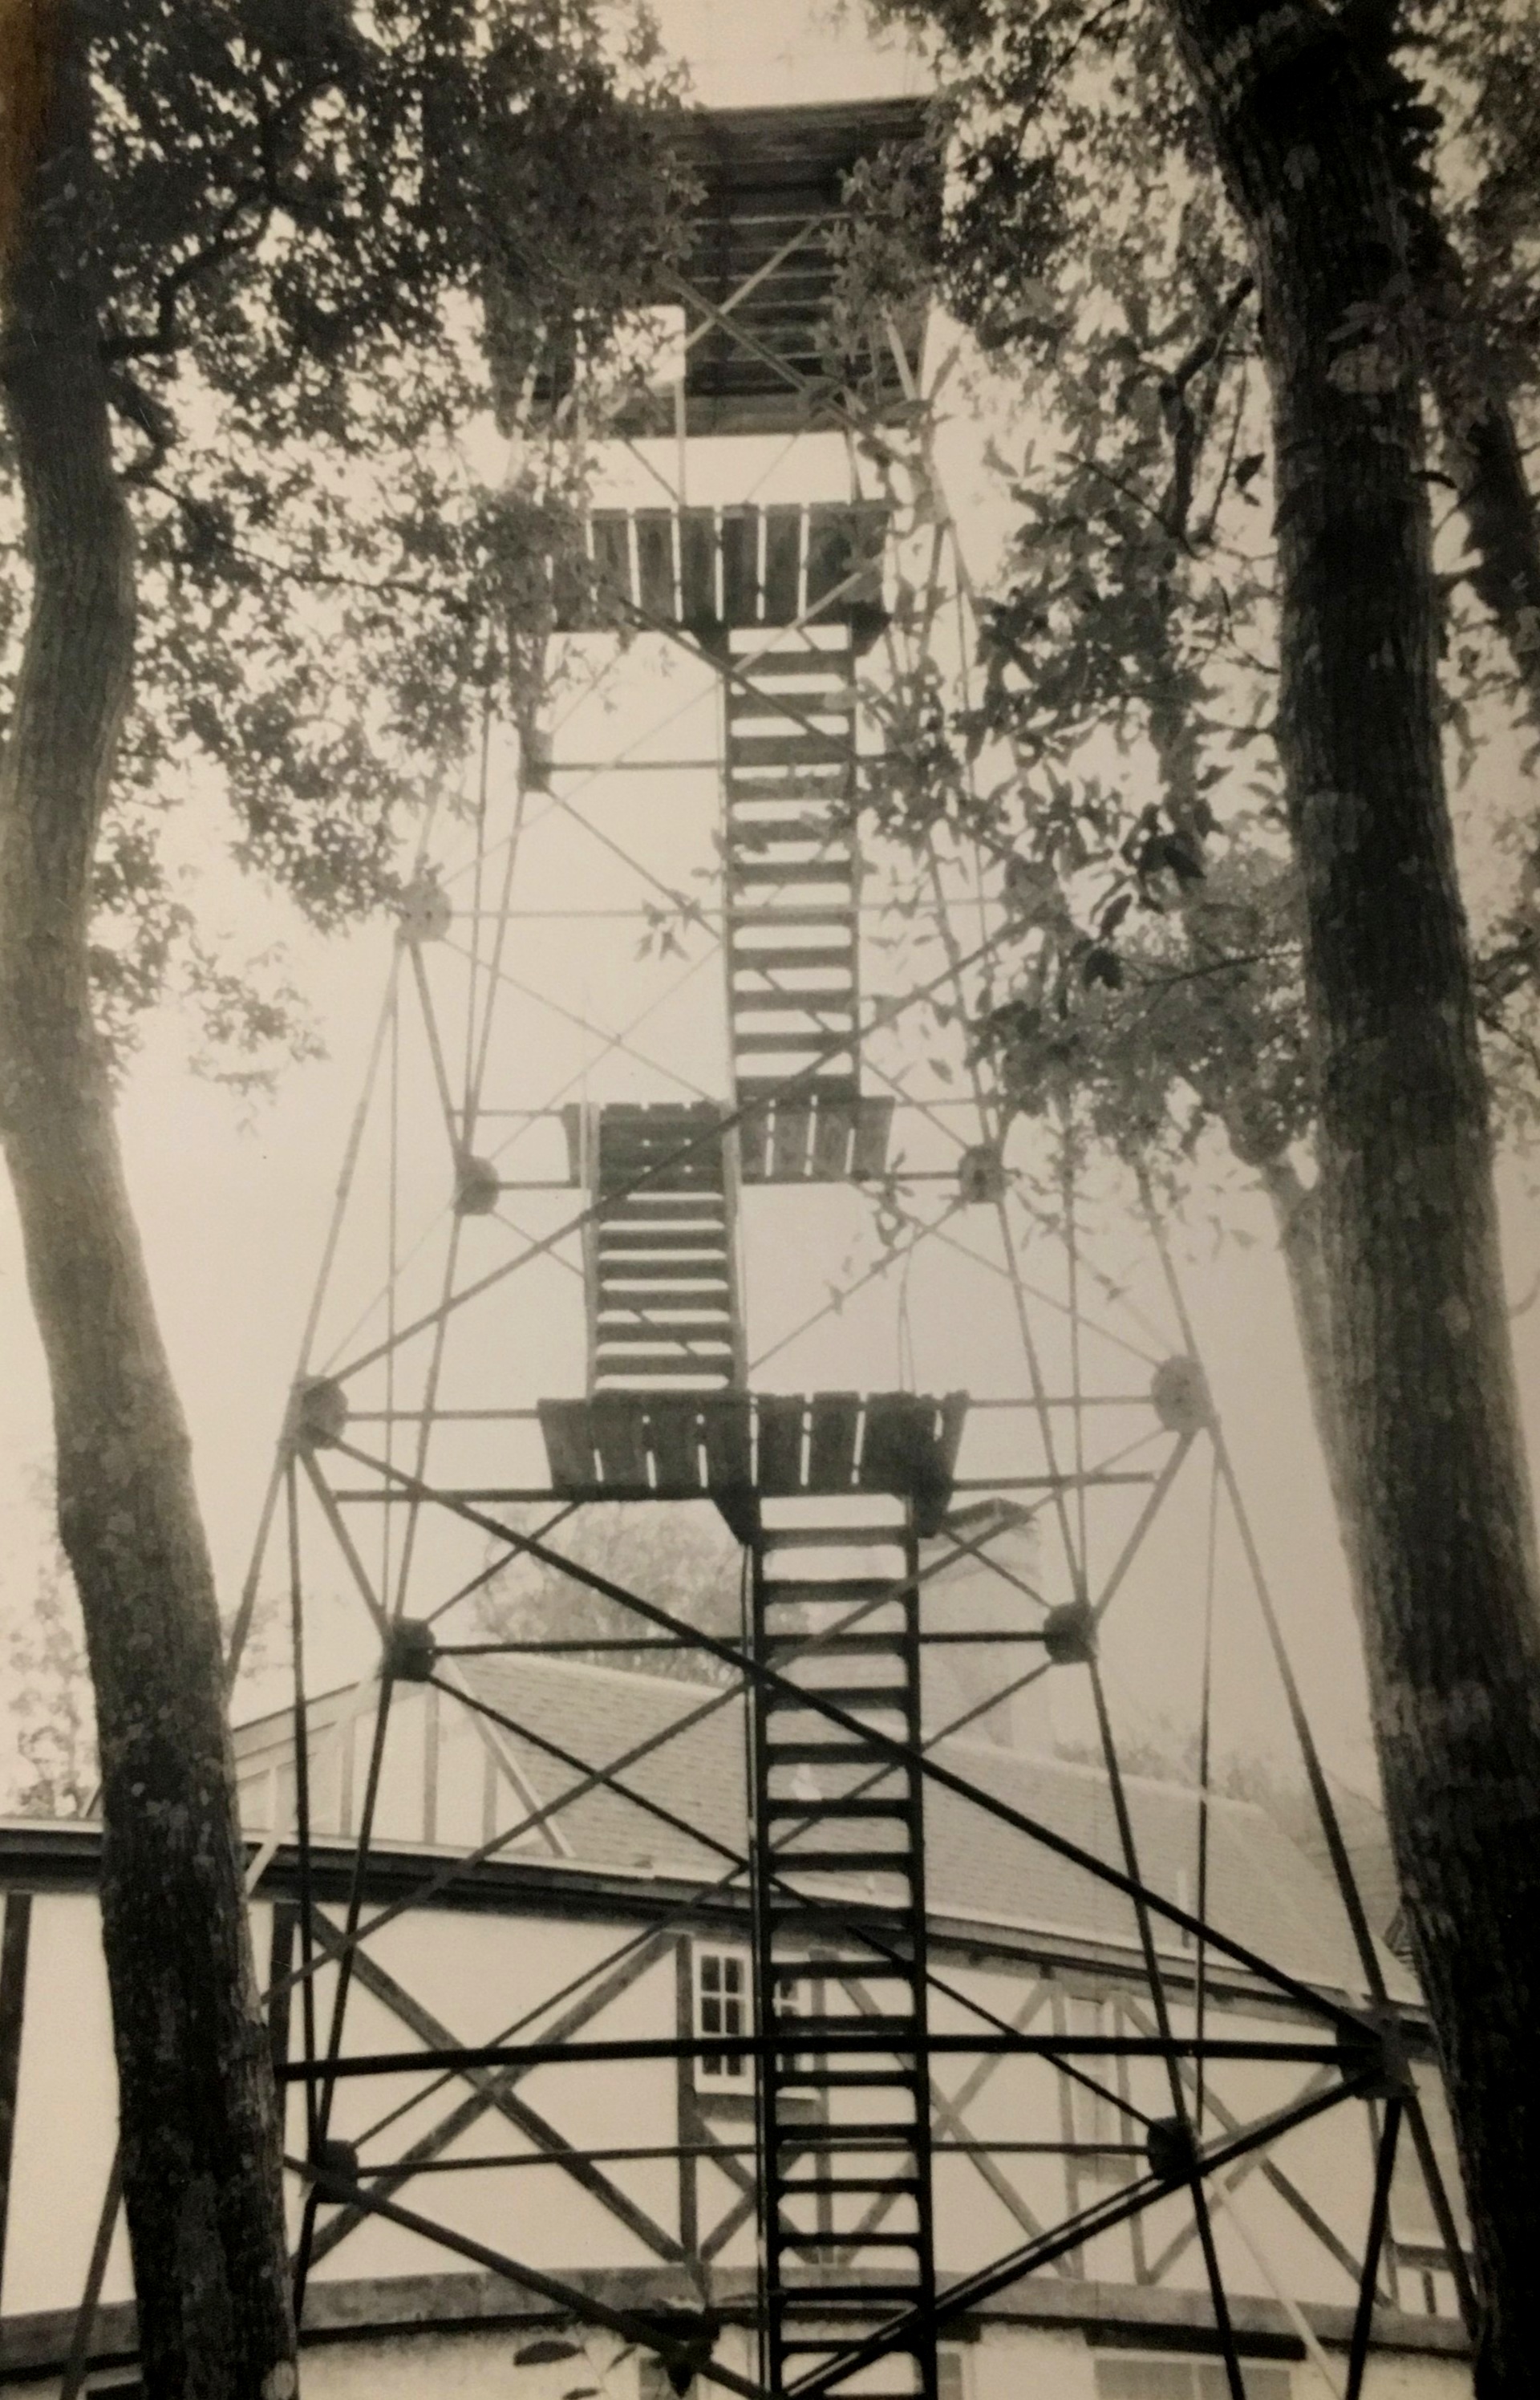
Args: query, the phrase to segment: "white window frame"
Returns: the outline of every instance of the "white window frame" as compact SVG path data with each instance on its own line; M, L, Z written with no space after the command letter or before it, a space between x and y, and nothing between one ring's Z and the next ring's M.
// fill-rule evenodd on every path
M696 2040L743 2039L752 2028L751 1961L747 1951L730 1946L698 1943L693 1945L691 1966L692 2029ZM745 2054L712 2056L702 2052L694 2056L695 2080L698 2088L714 2093L748 2093L752 2089L751 2061Z
M706 2043L715 2038L743 2039L753 2032L755 2020L752 1961L749 1950L729 1944L697 1942L692 1944L690 1974L692 2039ZM702 2093L751 2096L754 2086L753 2063L746 2054L715 2057L697 2052L694 2060L694 2082ZM807 2012L806 1985L800 1979L787 1978L777 1984L776 2018L794 2017Z

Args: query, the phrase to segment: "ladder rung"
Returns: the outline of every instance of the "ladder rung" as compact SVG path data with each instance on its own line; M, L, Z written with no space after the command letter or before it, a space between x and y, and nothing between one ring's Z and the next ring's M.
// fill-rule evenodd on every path
M731 1325L724 1319L713 1330L702 1328L690 1330L663 1325L649 1328L645 1321L633 1327L628 1333L610 1328L595 1329L595 1348L638 1354L653 1348L698 1348L712 1354L731 1346Z
M607 1341L594 1344L595 1372L599 1375L620 1375L654 1371L659 1366L671 1372L728 1372L734 1356L729 1343L669 1343L654 1341L647 1344L621 1344Z
M913 1875L913 1852L867 1849L802 1849L778 1851L775 1863L781 1873L860 1874L889 1873L907 1879Z
M811 948L784 947L755 948L734 948L729 954L732 969L771 972L793 968L808 968L838 963L848 958L853 961L856 948L853 930L848 942Z
M728 1237L729 1228L722 1211L708 1216L688 1208L684 1214L663 1217L648 1212L635 1212L629 1203L622 1207L607 1207L594 1227L600 1245L629 1244L635 1247L663 1249L681 1247L721 1250Z
M770 1652L783 1654L805 1647L811 1642L816 1643L816 1657L821 1659L858 1657L893 1657L902 1651L906 1638L905 1633L816 1631L793 1630L766 1633L766 1643Z
M902 1763L890 1760L868 1745L848 1740L818 1741L799 1739L781 1742L771 1738L766 1742L767 1764L884 1765L895 1768Z
M606 1293L634 1283L655 1284L661 1281L696 1288L729 1290L726 1274L706 1261L696 1267L686 1261L648 1261L645 1260L602 1261L602 1283Z
M732 1327L726 1317L676 1323L655 1323L648 1320L630 1321L624 1325L601 1323L595 1331L595 1348L619 1353L630 1350L665 1347L688 1349L709 1356L732 1347Z
M769 661L760 661L743 677L729 682L727 689L728 715L730 722L765 713L760 692L768 693L770 680L787 680L785 667L772 667ZM832 713L834 703L838 702L842 713L850 713L856 702L856 689L847 681L836 681L828 692L812 695L804 689L796 699L805 714ZM839 676L843 664L835 654L826 670L830 676ZM797 678L805 684L811 678L800 676Z
M702 1254L703 1264L709 1264L723 1254L724 1244L720 1228L696 1230L645 1226L620 1226L603 1220L597 1229L598 1256L602 1266L626 1262L633 1252L638 1259L682 1253Z
M606 1216L612 1208L667 1217L696 1217L715 1213L718 1217L727 1206L722 1191L705 1187L678 1192L661 1184L625 1192L613 1185L600 1195Z
M720 1190L703 1190L691 1195L674 1188L656 1194L649 1189L633 1189L618 1178L596 1194L596 1225L603 1231L624 1224L641 1231L696 1225L722 1230L726 1221L726 1200ZM635 1174L646 1172L645 1162L639 1162Z
M762 927L779 930L799 926L823 927L849 922L851 911L836 904L811 906L802 902L794 911L761 907L730 907L726 911L727 922L733 927Z
M837 1793L820 1801L773 1797L768 1801L768 1812L772 1819L813 1823L836 1820L908 1820L914 1813L914 1802L908 1797L844 1798Z
M793 861L778 862L766 858L734 859L729 856L729 879L743 883L826 883L843 879L850 881L854 865L854 852L848 850L841 857L825 862Z
M906 1538L906 1527L891 1519L879 1523L840 1525L837 1527L770 1528L763 1534L761 1546L766 1557L767 1573L776 1553L791 1549L846 1548L858 1551L879 1547L903 1548ZM871 1582L869 1575L851 1578L831 1577L813 1580L809 1588L817 1589L821 1583ZM859 1493L852 1495L857 1499L869 1496Z
M729 997L729 1012L734 1022L750 1016L779 1015L852 1004L857 995L853 976L842 983L795 988L769 984L763 990L746 989L734 981Z
M907 1579L901 1575L890 1577L830 1577L814 1583L793 1582L791 1578L766 1580L765 1603L767 1609L804 1609L811 1607L848 1609L860 1602L863 1616L869 1608L901 1604L907 1589Z
M880 2194L893 2193L898 2196L913 2196L922 2188L919 2176L896 2177L875 2175L853 2177L821 2176L783 2179L775 2187L778 2202L798 2195Z
M887 1711L906 1711L913 1696L910 1685L827 1684L797 1687L802 1692L816 1692L816 1698L829 1706L847 1711L860 1707L881 1709ZM768 1706L777 1711L794 1708L800 1714L802 1707L815 1704L811 1698L803 1703L778 1690L771 1697Z
M859 1035L854 1014L857 995L852 988L839 994L807 996L771 991L747 994L733 993L729 1014L732 1048L735 1055L803 1054L823 1040L838 1041L843 1048L852 1048ZM838 1022L822 1022L822 1018L838 1015ZM811 1017L821 1019L813 1024L801 1021Z
M726 1310L704 1310L682 1305L676 1312L666 1316L657 1316L647 1311L634 1308L617 1308L617 1304L601 1297L596 1316L602 1335L606 1329L606 1313L615 1315L614 1331L649 1330L659 1334L682 1336L692 1331L710 1332L731 1325L731 1315Z
M735 1058L748 1057L776 1057L798 1062L796 1066L788 1066L787 1073L801 1073L803 1065L811 1066L820 1054L817 1045L822 1036L838 1044L840 1055L853 1056L859 1033L852 1024L824 1029L790 1026L772 1031L742 1032L735 1024L732 1030L732 1048Z
M919 2130L915 2121L881 2120L860 2125L842 2123L807 2127L772 2127L770 2137L773 2148L797 2148L825 2152L846 2147L857 2151L882 2143L891 2143L897 2148L913 2151ZM810 2134L817 2138L810 2141Z
M855 760L850 735L803 726L790 719L784 731L749 732L740 724L729 728L728 756L729 769L739 761L759 767L769 764L783 764L799 769L808 766L849 768ZM756 718L769 712L755 711Z
M902 2232L877 2229L860 2234L853 2230L825 2233L802 2233L783 2225L778 2230L778 2245L782 2250L851 2252L873 2246L919 2250L920 2238L916 2231Z

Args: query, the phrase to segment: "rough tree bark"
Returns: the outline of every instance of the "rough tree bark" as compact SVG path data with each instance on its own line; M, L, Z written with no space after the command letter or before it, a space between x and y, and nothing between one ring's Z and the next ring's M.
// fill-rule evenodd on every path
M1334 1368L1328 1289L1321 1230L1321 1191L1318 1183L1307 1184L1287 1156L1272 1156L1257 1163L1257 1175L1271 1206L1298 1331L1312 1418L1324 1460L1348 1568L1348 1588L1356 1609L1359 1609L1359 1566L1353 1548L1355 1524L1350 1458L1354 1435L1343 1415Z
M1416 1956L1446 2070L1470 2205L1482 2310L1477 2372L1482 2400L1530 2391L1539 2344L1540 2052L1540 1587L1500 1273L1485 1095L1437 728L1434 594L1416 366L1378 330L1382 300L1405 262L1406 232L1390 130L1357 53L1313 0L1163 0L1255 254L1274 416L1281 607L1279 743L1304 887L1307 990L1318 1085L1323 1226L1337 1390L1352 1435L1345 1458L1378 1749Z
M107 1078L92 1024L87 967L91 858L132 668L134 593L131 525L113 463L91 272L92 175L85 44L74 0L13 1L5 30L10 151L0 388L24 498L34 593L15 709L0 768L0 1133L20 1214L29 1281L52 1381L61 1533L82 1602L98 1712L103 1820L102 1907L119 2080L123 2175L146 2391L157 2400L282 2400L296 2388L273 2087L249 1944L211 1570L192 1483L188 1440L164 1354L119 1159ZM17 159L18 94L34 94L32 156Z

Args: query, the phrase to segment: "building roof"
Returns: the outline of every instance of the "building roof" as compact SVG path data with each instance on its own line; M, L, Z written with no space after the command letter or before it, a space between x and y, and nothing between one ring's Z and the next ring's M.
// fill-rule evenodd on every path
M498 1714L498 1737L519 1781L538 1806L573 1794L554 1820L569 1865L716 1883L747 1844L744 1702L713 1685L525 1655L457 1658L454 1663L469 1693ZM926 1804L928 1902L933 1918L1022 1930L1132 1954L1138 1943L1134 1908L1123 1894L945 1786L930 1784ZM1334 1888L1261 1805L1214 1796L1208 1802L1207 1917L1216 1929L1302 1981L1352 1993L1363 1986L1345 1912ZM1119 1870L1124 1861L1108 1776L1091 1766L960 1739L938 1744L934 1756L966 1782ZM1141 1880L1161 1898L1196 1911L1200 1799L1192 1788L1142 1777L1124 1778ZM237 1752L271 1752L287 1721L272 1717L237 1730ZM588 1779L572 1761L610 1770L653 1807ZM1386 1952L1381 1963L1392 1991L1415 1998L1406 1970ZM1177 1927L1157 1926L1161 1949L1179 1956L1184 1944ZM398 1708L413 1687L398 1687Z

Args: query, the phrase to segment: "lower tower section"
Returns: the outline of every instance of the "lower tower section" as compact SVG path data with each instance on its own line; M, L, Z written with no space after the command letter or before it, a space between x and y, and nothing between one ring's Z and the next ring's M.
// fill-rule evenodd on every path
M910 1500L873 1493L765 1502L753 1548L752 1639L757 1667L752 1706L753 1861L759 2065L763 2381L776 2394L798 2389L934 2400L936 2375L920 1700L918 1540ZM881 2337L881 2361L863 2360L865 2339Z

